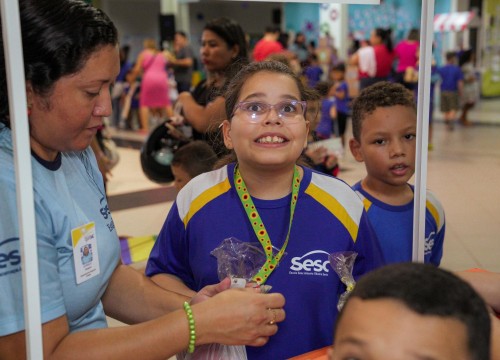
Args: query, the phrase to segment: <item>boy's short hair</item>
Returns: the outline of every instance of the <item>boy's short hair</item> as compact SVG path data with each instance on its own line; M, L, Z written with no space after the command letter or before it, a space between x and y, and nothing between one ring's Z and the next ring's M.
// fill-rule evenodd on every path
M345 74L346 68L344 63L339 63L335 65L331 68L331 72L332 71L344 72Z
M320 97L324 97L327 96L331 87L331 83L330 83L326 81L318 81L314 87L315 91L316 90Z
M390 107L399 105L410 108L416 113L416 106L414 97L412 92L399 83L393 83L385 81L382 81L363 89L357 98L353 100L352 109L352 119L353 135L356 140L360 141L362 122L366 116L374 112L377 108L384 107Z
M452 273L429 264L417 263L399 263L385 266L365 275L359 280L344 307L346 309L350 299L357 298L364 300L390 299L402 302L408 308L418 314L426 316L436 316L444 318L451 318L459 321L465 325L468 339L467 347L473 360L489 359L490 349L490 340L491 324L486 304L470 285ZM343 311L337 317L337 324L339 324Z
M210 145L204 141L198 140L189 143L179 148L174 154L171 165L175 166L179 166L183 168L183 170L187 172L191 178L193 178L201 174L212 170L217 159L217 157L214 151Z
M445 56L447 61L453 60L456 59L457 55L454 51L448 51Z

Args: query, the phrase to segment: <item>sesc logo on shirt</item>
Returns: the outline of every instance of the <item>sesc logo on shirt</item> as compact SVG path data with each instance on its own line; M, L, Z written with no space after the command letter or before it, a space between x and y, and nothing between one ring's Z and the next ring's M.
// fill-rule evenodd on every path
M3 276L19 272L21 269L20 262L21 264L21 257L19 251L19 238L15 237L0 241L0 276Z
M299 257L295 257L291 259L291 265L289 270L289 274L294 275L324 276L328 276L330 271L329 258L328 259L329 253L323 250L313 250Z

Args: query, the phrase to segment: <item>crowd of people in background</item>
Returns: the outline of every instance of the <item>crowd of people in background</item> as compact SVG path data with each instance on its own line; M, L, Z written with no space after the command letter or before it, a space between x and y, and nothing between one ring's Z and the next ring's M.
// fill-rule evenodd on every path
M311 122L317 126L311 128L311 143L331 138L340 138L343 147L346 143L344 133L351 114L351 103L361 90L380 81L396 82L413 91L416 100L418 85L419 51L420 40L418 29L410 29L405 39L395 42L391 29L376 28L371 31L368 38L359 37L353 40L351 48L344 57L338 54L333 38L327 33L317 38L306 37L303 32L291 33L283 32L278 26L269 26L265 28L261 37L252 42L239 24L230 19L221 18L208 21L202 34L200 47L197 51L190 44L189 35L182 31L176 31L171 50L159 50L152 39L146 39L143 50L133 64L127 59L131 48L127 45L122 46L121 57L121 69L113 89L113 111L111 125L118 128L138 130L145 134L174 115L178 125L179 119L192 130L192 139L207 141L219 157L225 153L218 126L225 116L223 108L224 99L222 95L228 80L245 64L252 61L276 60L287 64L303 81L311 89L322 89L318 95L317 120ZM446 63L438 67L433 59L430 95L429 126L429 150L432 150L432 128L434 108L434 89L439 83L440 97L440 110L448 129L452 130L457 121L464 126L471 126L468 114L478 100L478 89L474 64L474 54L472 50L445 53ZM310 151L304 153L315 165L328 163L333 166L339 153L325 147L314 147L314 153ZM150 90L154 80L162 88ZM339 172L335 164L334 175ZM173 113L172 104L176 105ZM328 173L333 173L328 166Z
M21 19L27 76L27 106L35 183L41 287L44 355L70 356L83 339L96 345L83 355L92 357L131 358L141 349L144 359L165 358L185 351L191 353L207 344L245 345L249 359L292 357L334 343L330 359L353 357L353 348L360 345L375 358L387 358L388 344L394 359L429 349L452 358L489 359L491 329L487 306L470 285L440 268L446 226L443 206L433 194L427 191L424 264L411 264L414 188L409 182L415 170L419 52L419 33L415 28L394 47L391 29L376 28L342 62L329 35L313 40L298 32L291 42L277 27L268 27L252 49L242 26L227 17L210 20L204 25L199 52L204 75L200 82L192 81L197 60L186 33L177 31L172 50L159 48L154 39L146 39L133 64L129 60L130 47L124 44L118 53L118 32L109 17L86 2L51 2L63 12L48 13L36 0L21 0ZM139 130L147 135L153 126L167 126L169 136L179 136L175 126L189 126L191 137L172 154L171 165L178 193L155 243L143 274L120 263L118 237L106 203L106 174L113 165L107 156L102 121L110 117L112 127L135 129L133 116L138 116ZM457 121L469 127L468 113L478 98L473 51L447 52L445 65L432 67L440 87L440 106L447 128L452 131ZM14 255L18 250L19 231L17 226L11 127L5 77L1 80L0 162L7 171L0 173L0 196L4 201L0 242ZM227 234L236 235L246 244L258 239L267 259L242 291L230 291L229 274L221 274L211 252ZM0 283L7 294L0 310L0 357L25 357L20 267L0 275ZM356 286L326 270L315 279L280 265L286 251L294 255L354 253L358 256L349 275L361 280ZM347 144L355 159L366 166L366 176L353 186L337 179L340 155ZM460 275L474 285L492 308L497 308L481 285L494 281ZM106 314L132 326L107 329ZM359 87L347 81L349 65L358 71ZM427 330L429 326L438 333L451 337L453 347ZM352 119L352 139L345 138L348 119ZM262 295L269 279L274 293ZM343 287L352 295L343 303ZM61 56L75 48L75 58ZM380 319L394 325L381 329ZM298 328L308 336L295 337ZM38 61L39 53L50 54ZM402 323L404 331L393 331Z

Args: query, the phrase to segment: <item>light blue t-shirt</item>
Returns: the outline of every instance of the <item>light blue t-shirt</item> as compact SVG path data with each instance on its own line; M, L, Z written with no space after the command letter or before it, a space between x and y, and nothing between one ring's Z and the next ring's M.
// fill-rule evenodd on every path
M42 321L44 323L66 314L68 318L70 331L107 327L106 319L100 299L105 291L112 273L118 263L120 251L119 242L108 207L102 179L92 150L89 148L84 151L59 154L55 161L48 162L31 155L35 208L36 226ZM21 257L17 215L15 174L14 170L11 131L0 123L0 288L2 292L0 304L0 336L14 333L24 329ZM94 221L98 249L92 249L93 253L98 252L100 274L78 285L76 280L71 230Z

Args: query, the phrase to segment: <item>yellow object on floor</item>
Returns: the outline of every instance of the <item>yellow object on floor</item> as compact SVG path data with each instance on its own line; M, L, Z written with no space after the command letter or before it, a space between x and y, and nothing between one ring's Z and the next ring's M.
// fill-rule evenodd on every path
M157 238L157 235L147 235L149 236L130 237L124 236L120 236L121 258L123 264L127 265L147 260L154 244Z

